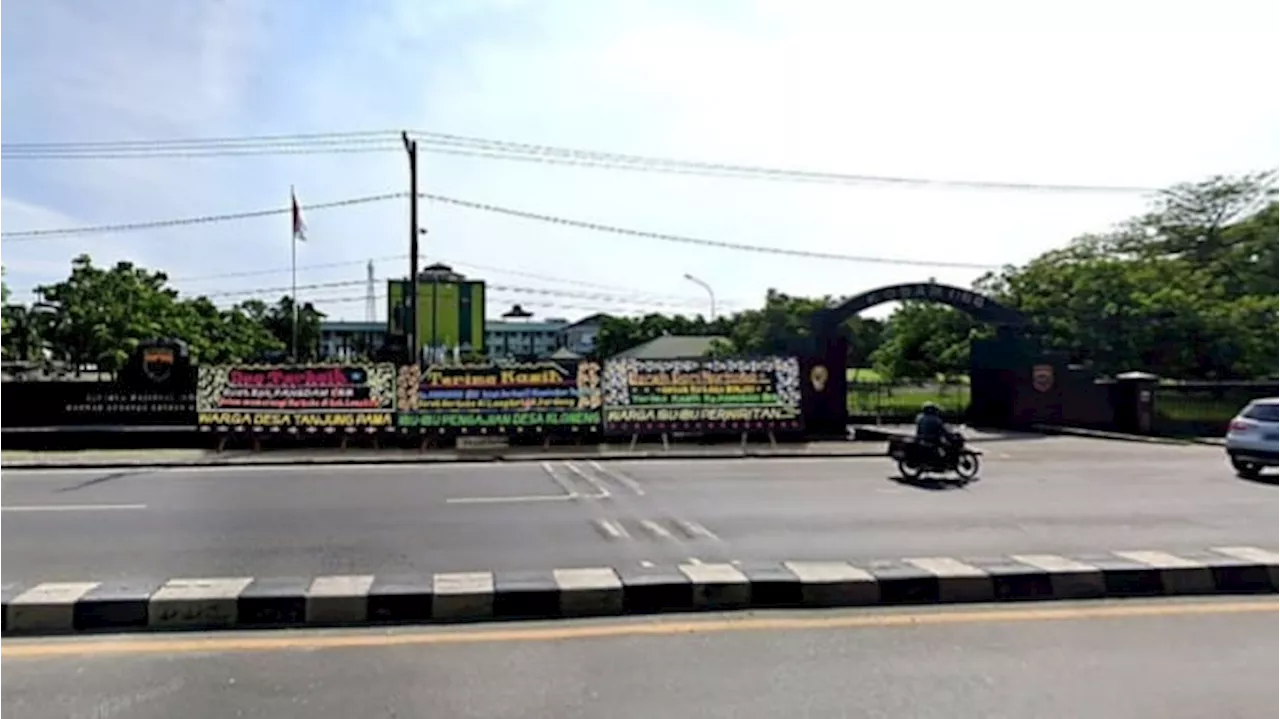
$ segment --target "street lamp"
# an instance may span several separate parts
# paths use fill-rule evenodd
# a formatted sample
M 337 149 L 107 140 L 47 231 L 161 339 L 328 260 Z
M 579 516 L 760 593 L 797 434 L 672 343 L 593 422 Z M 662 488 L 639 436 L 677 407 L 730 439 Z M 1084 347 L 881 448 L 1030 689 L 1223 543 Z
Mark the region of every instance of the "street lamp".
M 704 281 L 688 273 L 684 273 L 683 278 L 701 287 L 708 293 L 710 304 L 710 312 L 709 321 L 714 322 L 716 318 L 716 303 L 715 294 L 711 286 Z

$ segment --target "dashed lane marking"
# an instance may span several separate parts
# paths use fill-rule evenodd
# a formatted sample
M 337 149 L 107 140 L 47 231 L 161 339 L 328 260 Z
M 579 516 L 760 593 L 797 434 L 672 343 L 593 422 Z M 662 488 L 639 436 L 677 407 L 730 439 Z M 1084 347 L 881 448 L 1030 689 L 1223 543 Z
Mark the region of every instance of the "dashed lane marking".
M 564 466 L 572 472 L 582 478 L 590 484 L 596 489 L 596 494 L 592 495 L 584 495 L 588 498 L 595 499 L 606 499 L 612 496 L 608 487 L 597 477 L 589 473 L 584 471 L 574 463 L 570 462 L 566 462 Z
M 577 499 L 577 494 L 572 495 L 534 495 L 514 496 L 468 497 L 446 498 L 446 504 L 485 504 L 508 503 L 537 502 L 571 501 Z
M 654 520 L 643 519 L 638 522 L 646 531 L 655 537 L 661 539 L 674 540 L 675 536 L 666 528 Z
M 674 522 L 680 529 L 687 536 L 691 539 L 703 538 L 715 541 L 719 541 L 719 537 L 701 524 L 695 521 L 676 519 Z
M 645 496 L 645 492 L 638 481 L 620 472 L 606 467 L 600 463 L 595 461 L 590 461 L 589 466 L 604 475 L 612 479 L 626 487 L 638 496 Z
M 630 536 L 626 529 L 619 523 L 606 519 L 597 519 L 593 521 L 593 526 L 605 536 L 611 539 L 618 540 L 626 538 Z

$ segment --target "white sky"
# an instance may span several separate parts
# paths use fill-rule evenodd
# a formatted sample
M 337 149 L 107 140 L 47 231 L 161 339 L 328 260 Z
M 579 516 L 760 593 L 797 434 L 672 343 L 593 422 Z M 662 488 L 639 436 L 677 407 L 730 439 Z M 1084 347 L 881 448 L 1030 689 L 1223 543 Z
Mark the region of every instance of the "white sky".
M 3 25 L 3 142 L 156 139 L 409 128 L 638 154 L 867 174 L 1042 183 L 1151 186 L 1274 167 L 1280 154 L 1280 117 L 1272 64 L 1280 6 L 1273 2 L 874 3 L 868 2 L 613 2 L 245 0 L 168 4 L 155 0 L 44 0 L 6 4 Z M 1101 230 L 1143 208 L 1142 196 L 814 185 L 632 173 L 423 154 L 422 190 L 574 219 L 744 243 L 864 255 L 998 264 L 1022 262 L 1083 232 Z M 310 232 L 299 252 L 300 284 L 363 279 L 365 260 L 406 253 L 405 201 L 306 213 L 305 204 L 406 189 L 405 157 L 395 154 L 3 162 L 1 226 L 7 231 L 217 214 L 285 205 L 290 184 L 297 184 Z M 665 309 L 634 300 L 635 291 L 680 296 L 690 312 L 704 308 L 703 292 L 681 277 L 691 272 L 713 285 L 724 309 L 756 306 L 770 286 L 790 293 L 847 295 L 888 283 L 929 278 L 967 286 L 979 272 L 808 260 L 684 246 L 551 226 L 424 203 L 425 253 L 494 284 L 630 295 L 622 302 L 502 294 L 543 316 L 579 317 L 591 310 Z M 100 263 L 124 259 L 167 270 L 185 292 L 226 292 L 289 285 L 288 217 L 154 231 L 2 243 L 0 251 L 18 300 L 29 299 L 31 286 L 64 278 L 71 257 L 87 251 Z M 356 301 L 320 305 L 336 319 L 362 319 L 364 287 L 310 290 L 311 297 L 355 297 Z M 596 290 L 511 274 L 494 267 L 614 287 Z M 404 275 L 408 261 L 376 263 L 377 276 Z M 274 274 L 202 280 L 180 279 L 266 269 Z M 507 307 L 491 298 L 491 317 Z

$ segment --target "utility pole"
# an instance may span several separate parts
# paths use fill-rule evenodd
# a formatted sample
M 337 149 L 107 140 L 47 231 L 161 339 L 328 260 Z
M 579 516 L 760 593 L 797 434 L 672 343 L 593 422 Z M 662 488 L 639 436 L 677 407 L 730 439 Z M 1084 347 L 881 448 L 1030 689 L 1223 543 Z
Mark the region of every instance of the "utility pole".
M 410 139 L 407 132 L 402 132 L 402 140 L 408 156 L 410 179 L 409 188 L 410 202 L 409 225 L 410 223 L 409 316 L 406 329 L 406 336 L 409 352 L 409 358 L 412 366 L 419 366 L 420 349 L 417 334 L 418 304 L 418 261 L 419 255 L 417 147 L 417 141 Z

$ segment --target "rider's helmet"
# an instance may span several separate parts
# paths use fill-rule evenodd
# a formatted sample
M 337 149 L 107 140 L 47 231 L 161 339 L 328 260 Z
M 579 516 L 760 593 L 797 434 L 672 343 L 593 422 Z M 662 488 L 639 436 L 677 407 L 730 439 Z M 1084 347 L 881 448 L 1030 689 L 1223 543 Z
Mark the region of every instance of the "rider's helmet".
M 939 408 L 935 403 L 931 402 L 924 402 L 920 411 L 924 414 L 931 415 L 935 415 L 939 413 Z

